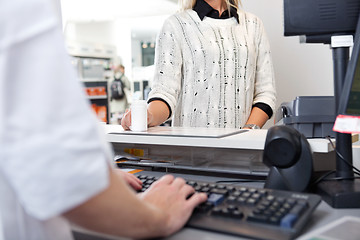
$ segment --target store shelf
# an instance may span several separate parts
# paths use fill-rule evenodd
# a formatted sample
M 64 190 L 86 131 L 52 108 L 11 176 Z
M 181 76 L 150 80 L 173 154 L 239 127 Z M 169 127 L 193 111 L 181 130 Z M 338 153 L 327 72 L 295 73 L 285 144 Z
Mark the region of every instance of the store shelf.
M 81 82 L 108 82 L 108 80 L 106 79 L 99 79 L 95 78 L 93 79 L 89 78 L 87 79 L 80 79 Z
M 100 121 L 108 123 L 110 118 L 110 105 L 108 80 L 110 71 L 110 67 L 112 64 L 112 60 L 116 55 L 116 48 L 113 46 L 94 43 L 90 43 L 74 41 L 67 41 L 67 46 L 68 52 L 71 57 L 71 63 L 77 73 L 78 78 L 83 86 L 88 99 L 91 101 L 91 106 Z
M 88 99 L 94 100 L 95 99 L 107 99 L 107 95 L 102 95 L 104 96 L 88 96 Z

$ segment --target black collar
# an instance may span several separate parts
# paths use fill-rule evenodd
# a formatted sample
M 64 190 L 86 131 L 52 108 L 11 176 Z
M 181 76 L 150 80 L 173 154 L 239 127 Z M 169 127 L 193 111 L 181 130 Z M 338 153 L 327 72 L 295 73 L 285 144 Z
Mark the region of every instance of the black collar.
M 195 5 L 193 8 L 194 11 L 196 11 L 200 19 L 203 20 L 205 16 L 217 19 L 225 19 L 230 18 L 234 16 L 238 23 L 239 23 L 239 17 L 237 11 L 234 7 L 230 7 L 230 16 L 228 10 L 226 10 L 222 13 L 220 17 L 219 16 L 219 12 L 213 8 L 204 0 L 197 0 Z

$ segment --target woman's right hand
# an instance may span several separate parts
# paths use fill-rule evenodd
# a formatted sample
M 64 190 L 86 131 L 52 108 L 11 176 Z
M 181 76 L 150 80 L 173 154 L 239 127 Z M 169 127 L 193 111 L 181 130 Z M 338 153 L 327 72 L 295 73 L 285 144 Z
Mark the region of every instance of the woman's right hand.
M 126 110 L 121 120 L 121 126 L 122 126 L 124 130 L 130 130 L 131 122 L 131 111 L 130 109 L 126 109 Z
M 131 122 L 131 110 L 127 108 L 124 114 L 122 119 L 121 120 L 121 126 L 122 126 L 124 130 L 130 130 Z M 150 124 L 153 118 L 153 116 L 149 110 L 147 110 L 147 124 L 149 128 L 152 125 Z

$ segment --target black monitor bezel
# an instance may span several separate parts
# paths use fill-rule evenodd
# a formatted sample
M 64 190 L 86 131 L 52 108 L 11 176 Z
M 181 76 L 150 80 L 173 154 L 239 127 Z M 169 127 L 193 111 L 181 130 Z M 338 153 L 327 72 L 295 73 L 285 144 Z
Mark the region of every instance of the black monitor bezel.
M 349 115 L 355 115 L 347 112 L 347 108 L 351 91 L 356 71 L 356 67 L 359 60 L 360 62 L 360 15 L 358 21 L 354 39 L 354 43 L 350 61 L 349 62 L 347 68 L 346 74 L 344 79 L 344 83 L 342 91 L 338 108 L 338 114 Z

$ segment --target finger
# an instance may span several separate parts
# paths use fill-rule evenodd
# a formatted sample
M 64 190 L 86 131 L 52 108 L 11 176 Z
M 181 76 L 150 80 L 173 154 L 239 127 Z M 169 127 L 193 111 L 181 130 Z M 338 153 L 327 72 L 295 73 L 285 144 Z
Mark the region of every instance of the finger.
M 131 110 L 129 110 L 127 114 L 128 116 L 127 121 L 128 119 L 128 126 L 131 126 Z
M 142 182 L 137 176 L 133 175 L 133 176 L 135 180 L 136 181 L 140 184 L 142 185 Z
M 141 190 L 142 188 L 142 184 L 141 184 L 133 179 L 129 179 L 129 180 L 128 182 L 131 187 L 136 190 Z
M 137 178 L 137 177 L 130 173 L 124 171 L 120 169 L 114 169 L 117 174 L 123 179 L 133 188 L 137 190 L 140 190 L 142 188 L 142 184 L 141 180 Z
M 186 184 L 185 180 L 182 178 L 178 177 L 177 179 L 176 177 L 173 183 L 174 186 L 180 189 L 181 188 Z
M 167 175 L 163 176 L 157 181 L 155 183 L 171 184 L 174 180 L 174 176 L 170 175 Z
M 192 207 L 190 208 L 194 208 L 198 205 L 206 201 L 207 199 L 207 194 L 205 193 L 194 193 L 187 201 L 188 206 Z
M 133 181 L 135 183 L 139 184 L 141 186 L 142 185 L 142 181 L 134 175 L 133 174 L 129 174 L 129 180 L 130 178 L 132 182 Z
M 121 125 L 125 131 L 126 129 L 127 131 L 126 117 L 126 116 L 125 114 L 121 121 Z
M 124 129 L 124 130 L 128 130 L 131 128 L 129 128 L 131 125 L 131 112 L 129 109 L 124 116 L 124 117 L 121 122 L 121 124 Z
M 193 194 L 194 192 L 195 194 L 195 189 L 191 186 L 186 184 L 180 189 L 182 190 L 180 190 L 182 194 L 187 197 Z
M 129 178 L 130 178 L 134 181 L 140 183 L 138 184 L 142 184 L 142 181 L 136 176 L 130 173 L 127 173 Z

